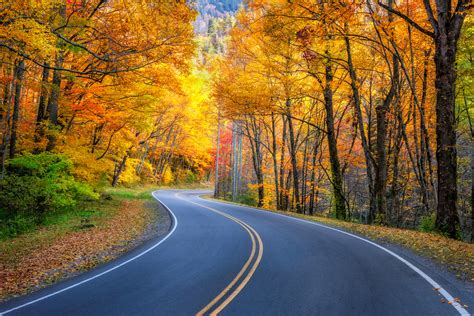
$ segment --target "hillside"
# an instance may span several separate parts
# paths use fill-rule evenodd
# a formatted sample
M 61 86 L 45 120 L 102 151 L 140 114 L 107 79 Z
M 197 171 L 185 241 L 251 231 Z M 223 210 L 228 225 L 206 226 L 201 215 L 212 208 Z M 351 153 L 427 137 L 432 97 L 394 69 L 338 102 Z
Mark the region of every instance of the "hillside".
M 237 11 L 242 1 L 240 0 L 197 0 L 195 5 L 197 10 L 199 14 L 196 20 L 195 25 L 195 29 L 196 33 L 201 34 L 206 33 L 208 30 L 210 22 L 213 18 L 224 18 L 227 16 L 231 15 L 236 11 Z

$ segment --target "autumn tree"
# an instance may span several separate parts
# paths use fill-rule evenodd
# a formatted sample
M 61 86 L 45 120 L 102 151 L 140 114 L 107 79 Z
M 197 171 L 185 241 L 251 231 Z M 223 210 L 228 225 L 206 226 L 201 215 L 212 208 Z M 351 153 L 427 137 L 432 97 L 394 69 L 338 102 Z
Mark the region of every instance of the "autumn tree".
M 449 0 L 436 1 L 434 8 L 429 0 L 423 2 L 429 26 L 421 24 L 402 11 L 394 8 L 390 5 L 380 2 L 378 4 L 392 14 L 396 15 L 427 36 L 431 38 L 435 46 L 434 61 L 436 68 L 435 84 L 436 88 L 436 135 L 437 147 L 436 151 L 438 182 L 438 198 L 436 224 L 438 230 L 452 237 L 456 237 L 456 227 L 458 223 L 457 204 L 458 195 L 457 188 L 457 161 L 456 138 L 455 101 L 456 91 L 455 87 L 456 79 L 456 58 L 459 39 L 464 20 L 472 6 L 468 0 L 453 1 Z

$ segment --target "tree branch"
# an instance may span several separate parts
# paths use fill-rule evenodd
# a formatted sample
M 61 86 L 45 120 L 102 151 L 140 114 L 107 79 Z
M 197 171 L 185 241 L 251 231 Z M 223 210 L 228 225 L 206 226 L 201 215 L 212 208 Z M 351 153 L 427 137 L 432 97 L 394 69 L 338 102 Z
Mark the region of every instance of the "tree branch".
M 384 4 L 379 1 L 377 1 L 378 5 L 385 9 L 386 10 L 398 16 L 403 19 L 412 26 L 421 32 L 433 38 L 434 38 L 435 34 L 432 32 L 427 30 L 412 20 L 406 15 L 396 10 L 395 10 Z
M 430 0 L 423 0 L 423 1 L 428 18 L 432 26 L 435 31 L 435 33 L 438 28 L 438 24 L 437 21 L 434 16 L 432 8 L 430 2 Z

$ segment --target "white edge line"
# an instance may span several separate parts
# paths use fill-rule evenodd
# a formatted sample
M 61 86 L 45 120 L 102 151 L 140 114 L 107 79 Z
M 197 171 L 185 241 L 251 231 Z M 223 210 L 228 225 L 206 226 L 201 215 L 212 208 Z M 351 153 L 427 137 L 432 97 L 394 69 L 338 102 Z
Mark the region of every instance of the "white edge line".
M 123 266 L 133 261 L 149 252 L 161 244 L 171 236 L 174 232 L 178 224 L 177 219 L 175 215 L 162 201 L 157 198 L 155 194 L 158 191 L 153 191 L 152 195 L 160 204 L 164 206 L 167 211 L 172 215 L 174 225 L 170 232 L 162 239 L 160 241 L 144 251 L 129 259 L 111 268 L 96 275 L 62 289 L 36 299 L 26 303 L 2 312 L 0 312 L 0 316 L 22 308 L 46 299 L 76 287 L 90 281 L 95 279 L 110 272 Z
M 402 262 L 414 271 L 441 293 L 448 302 L 451 302 L 451 305 L 458 311 L 460 315 L 465 316 L 470 316 L 471 314 L 460 304 L 454 300 L 454 297 L 429 276 L 416 266 L 400 256 L 388 249 L 367 239 L 361 237 L 341 230 L 318 223 L 298 218 L 261 209 L 243 206 L 235 204 L 237 206 L 238 206 L 255 211 L 264 211 L 267 213 L 294 220 L 318 226 L 341 233 L 355 238 L 370 244 L 382 250 L 391 255 L 397 259 Z M 229 205 L 235 205 L 228 203 L 223 202 L 206 199 L 206 200 L 198 196 L 198 198 L 204 201 L 210 201 L 216 203 L 220 203 Z

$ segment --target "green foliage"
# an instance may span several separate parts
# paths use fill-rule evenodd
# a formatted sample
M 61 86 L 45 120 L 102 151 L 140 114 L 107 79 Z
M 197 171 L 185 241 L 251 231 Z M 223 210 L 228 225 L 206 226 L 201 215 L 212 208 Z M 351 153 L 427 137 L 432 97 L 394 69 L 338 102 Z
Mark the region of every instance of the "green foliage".
M 7 164 L 7 175 L 0 182 L 0 225 L 1 237 L 18 235 L 44 223 L 46 218 L 53 213 L 58 213 L 70 210 L 77 206 L 82 201 L 98 199 L 98 195 L 86 184 L 77 182 L 71 174 L 72 168 L 72 162 L 62 155 L 47 153 L 42 153 L 37 155 L 30 154 L 10 160 Z
M 258 199 L 256 194 L 253 192 L 249 191 L 245 193 L 238 196 L 237 198 L 237 202 L 243 204 L 255 207 L 258 203 Z
M 446 238 L 450 238 L 450 237 L 447 233 L 442 230 L 444 229 L 438 229 L 436 226 L 436 213 L 432 213 L 434 214 L 424 216 L 421 218 L 420 223 L 418 227 L 418 230 L 422 232 L 433 233 L 437 235 L 442 236 Z M 462 241 L 463 240 L 462 231 L 460 224 L 456 225 L 456 234 L 454 238 L 452 239 L 456 239 L 460 241 Z
M 198 182 L 198 176 L 190 170 L 186 170 L 185 180 L 185 183 L 190 184 Z
M 388 225 L 387 224 L 387 222 L 385 214 L 379 214 L 381 213 L 377 214 L 376 215 L 374 220 L 374 224 L 384 226 Z
M 25 232 L 33 230 L 37 225 L 37 224 L 34 218 L 22 215 L 17 215 L 11 218 L 5 220 L 1 219 L 0 230 L 0 240 L 2 240 L 15 236 L 19 235 Z
M 436 216 L 434 212 L 433 214 L 425 216 L 422 217 L 419 225 L 418 229 L 423 232 L 434 232 L 435 230 L 435 224 Z

